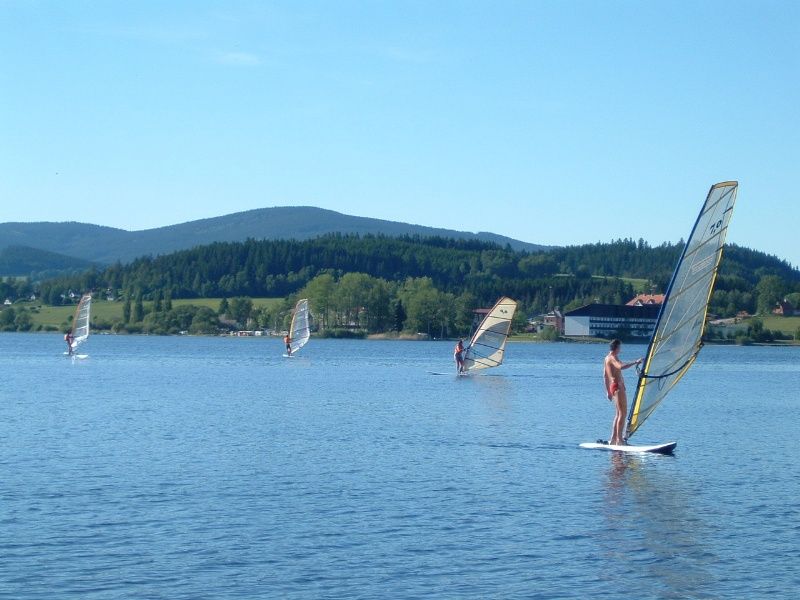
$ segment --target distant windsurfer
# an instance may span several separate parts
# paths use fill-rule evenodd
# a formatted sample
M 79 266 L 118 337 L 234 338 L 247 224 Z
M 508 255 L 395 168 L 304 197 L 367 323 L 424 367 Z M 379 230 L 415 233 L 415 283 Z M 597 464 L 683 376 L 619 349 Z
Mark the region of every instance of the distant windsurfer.
M 286 348 L 286 352 L 288 356 L 291 356 L 292 352 L 291 343 L 291 338 L 288 334 L 284 337 L 284 341 Z
M 610 351 L 604 361 L 604 381 L 608 399 L 614 403 L 615 409 L 615 416 L 612 428 L 612 435 L 609 441 L 610 445 L 625 445 L 626 441 L 622 434 L 627 411 L 627 399 L 622 370 L 626 369 L 641 363 L 641 358 L 629 363 L 624 363 L 619 360 L 621 342 L 618 338 L 610 342 Z
M 457 373 L 464 373 L 464 364 L 463 355 L 464 351 L 463 340 L 459 339 L 454 349 L 454 358 L 457 368 Z
M 73 351 L 72 342 L 73 344 L 73 337 L 70 330 L 65 334 L 64 339 L 67 344 L 68 348 L 68 355 L 72 355 Z

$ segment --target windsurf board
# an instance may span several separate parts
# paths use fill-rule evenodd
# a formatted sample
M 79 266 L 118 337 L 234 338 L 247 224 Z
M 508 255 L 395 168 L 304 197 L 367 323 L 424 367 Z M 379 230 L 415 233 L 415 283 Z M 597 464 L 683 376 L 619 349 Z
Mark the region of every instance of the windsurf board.
M 604 441 L 598 440 L 598 442 L 588 442 L 579 444 L 581 448 L 592 449 L 598 449 L 624 452 L 641 453 L 672 454 L 677 445 L 677 441 L 660 444 L 646 445 L 612 445 Z

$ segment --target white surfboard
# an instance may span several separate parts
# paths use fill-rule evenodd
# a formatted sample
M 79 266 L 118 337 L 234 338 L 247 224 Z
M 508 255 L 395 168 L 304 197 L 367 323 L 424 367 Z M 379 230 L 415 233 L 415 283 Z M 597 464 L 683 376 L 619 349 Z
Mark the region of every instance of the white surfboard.
M 612 445 L 606 442 L 588 442 L 579 444 L 581 448 L 592 449 L 598 449 L 624 452 L 641 453 L 672 454 L 677 445 L 677 441 L 660 444 L 648 445 Z

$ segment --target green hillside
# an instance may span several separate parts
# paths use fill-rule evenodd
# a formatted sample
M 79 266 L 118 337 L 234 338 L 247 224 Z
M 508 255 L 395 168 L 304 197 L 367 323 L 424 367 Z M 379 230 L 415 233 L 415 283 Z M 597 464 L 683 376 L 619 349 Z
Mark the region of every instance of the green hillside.
M 40 283 L 42 301 L 57 305 L 66 290 L 109 289 L 132 298 L 139 296 L 146 301 L 168 296 L 173 299 L 253 297 L 284 298 L 300 293 L 332 295 L 338 304 L 331 321 L 337 326 L 351 327 L 357 321 L 373 333 L 387 330 L 399 305 L 429 306 L 417 325 L 426 331 L 439 321 L 440 336 L 446 331 L 464 332 L 466 316 L 459 311 L 492 304 L 502 294 L 518 300 L 522 314 L 534 315 L 559 307 L 569 310 L 592 302 L 623 304 L 640 291 L 664 292 L 681 249 L 678 245 L 663 244 L 656 247 L 630 240 L 553 249 L 547 252 L 523 252 L 485 242 L 437 238 L 332 235 L 305 241 L 289 240 L 210 244 L 156 258 L 140 258 L 127 265 L 115 265 L 100 271 L 89 271 L 78 277 L 59 278 Z M 779 298 L 800 290 L 800 272 L 776 257 L 731 245 L 724 255 L 715 292 L 712 297 L 711 313 L 728 318 L 740 311 L 768 313 Z M 264 326 L 274 322 L 276 315 L 261 315 Z M 325 292 L 318 292 L 325 277 Z
M 12 315 L 0 313 L 0 329 L 21 330 L 63 323 L 70 310 L 51 308 L 63 304 L 66 296 L 92 289 L 100 299 L 108 293 L 127 300 L 104 307 L 98 302 L 95 326 L 155 333 L 182 331 L 216 331 L 219 298 L 230 298 L 231 310 L 222 311 L 241 328 L 282 328 L 297 295 L 310 298 L 321 327 L 349 335 L 355 330 L 371 334 L 393 331 L 424 332 L 433 337 L 467 334 L 470 328 L 473 308 L 491 306 L 499 296 L 509 296 L 518 301 L 520 322 L 558 307 L 568 310 L 592 303 L 623 304 L 641 291 L 664 292 L 681 249 L 678 245 L 663 244 L 656 247 L 630 240 L 553 249 L 546 252 L 525 252 L 487 242 L 447 238 L 328 235 L 310 240 L 282 240 L 215 243 L 154 258 L 143 257 L 131 262 L 34 283 L 20 278 L 0 281 L 0 295 L 16 301 L 37 292 L 44 308 Z M 800 271 L 773 256 L 730 245 L 724 255 L 709 311 L 721 318 L 731 318 L 741 311 L 768 315 L 779 299 L 800 296 Z M 282 298 L 269 306 L 255 304 L 246 298 Z M 173 307 L 163 307 L 169 299 Z
M 65 272 L 85 271 L 92 266 L 92 262 L 57 253 L 26 246 L 9 246 L 0 250 L 0 276 L 29 276 L 37 280 L 58 275 Z
M 117 261 L 126 263 L 142 256 L 156 256 L 215 242 L 243 242 L 248 239 L 261 240 L 306 240 L 332 233 L 346 234 L 399 236 L 410 235 L 484 241 L 510 246 L 515 249 L 534 251 L 545 247 L 486 232 L 474 233 L 347 215 L 333 211 L 312 207 L 271 207 L 141 231 L 130 231 L 79 223 L 0 223 L 0 249 L 15 245 L 23 245 L 103 264 L 111 264 Z

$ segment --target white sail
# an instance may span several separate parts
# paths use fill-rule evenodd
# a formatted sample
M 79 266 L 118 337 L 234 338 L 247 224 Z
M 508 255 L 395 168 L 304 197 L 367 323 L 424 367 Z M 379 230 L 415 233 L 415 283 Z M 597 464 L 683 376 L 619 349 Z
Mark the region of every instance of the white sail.
M 289 334 L 291 340 L 290 347 L 293 354 L 302 348 L 308 342 L 310 335 L 308 299 L 301 299 L 296 304 L 290 327 Z
M 90 330 L 89 323 L 90 319 L 91 301 L 91 294 L 84 294 L 81 298 L 76 310 L 73 320 L 73 324 L 71 332 L 72 341 L 71 346 L 73 352 L 84 342 L 88 339 Z
M 517 305 L 516 301 L 502 296 L 482 321 L 472 337 L 465 352 L 464 365 L 464 371 L 476 370 L 498 366 L 503 362 L 505 344 L 510 331 L 511 324 Z
M 738 189 L 738 182 L 724 182 L 712 186 L 677 265 L 660 310 L 658 320 L 645 357 L 627 423 L 627 438 L 635 432 L 689 369 L 700 351 L 708 307 L 721 258 L 729 221 L 731 217 Z

